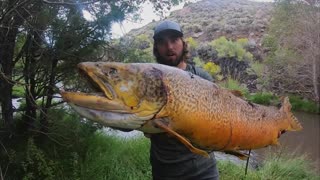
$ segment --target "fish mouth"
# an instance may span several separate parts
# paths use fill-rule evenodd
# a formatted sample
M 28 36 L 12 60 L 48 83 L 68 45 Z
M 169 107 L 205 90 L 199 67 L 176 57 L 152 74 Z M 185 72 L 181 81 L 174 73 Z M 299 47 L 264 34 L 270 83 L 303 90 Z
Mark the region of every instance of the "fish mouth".
M 59 91 L 64 101 L 70 104 L 73 104 L 73 107 L 81 107 L 93 110 L 102 111 L 114 112 L 123 113 L 131 113 L 131 108 L 125 105 L 116 99 L 116 94 L 112 87 L 102 75 L 94 73 L 94 69 L 90 66 L 80 63 L 78 66 L 78 71 L 81 77 L 87 82 L 85 87 L 90 90 L 89 92 L 83 91 L 85 92 L 75 92 Z
M 79 64 L 78 67 L 78 71 L 81 76 L 88 82 L 90 87 L 94 92 L 88 93 L 90 94 L 98 96 L 108 98 L 106 99 L 113 100 L 115 97 L 115 93 L 113 90 L 112 86 L 106 81 L 102 81 L 103 77 L 100 77 L 93 72 L 84 65 L 83 64 Z

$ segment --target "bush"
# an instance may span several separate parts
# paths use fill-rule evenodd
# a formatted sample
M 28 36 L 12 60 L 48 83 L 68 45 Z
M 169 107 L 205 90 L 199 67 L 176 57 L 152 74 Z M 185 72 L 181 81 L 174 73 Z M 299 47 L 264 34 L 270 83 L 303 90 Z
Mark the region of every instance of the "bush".
M 13 86 L 13 90 L 12 93 L 13 97 L 24 97 L 25 91 L 23 86 Z
M 202 61 L 199 57 L 195 57 L 194 59 L 193 57 L 193 61 L 197 67 L 201 67 L 201 69 L 204 65 L 203 59 Z
M 212 47 L 216 49 L 218 53 L 218 57 L 235 57 L 239 60 L 241 61 L 242 60 L 252 61 L 253 59 L 253 55 L 249 52 L 246 51 L 244 47 L 248 44 L 248 40 L 246 39 L 240 39 L 236 42 L 230 41 L 228 40 L 223 36 L 219 38 L 215 40 L 214 40 L 210 43 Z
M 188 37 L 186 40 L 186 42 L 187 42 L 190 49 L 191 50 L 195 50 L 198 46 L 198 42 L 194 39 L 192 37 Z
M 222 82 L 219 83 L 219 85 L 230 90 L 236 90 L 240 91 L 243 95 L 247 96 L 249 94 L 249 90 L 248 89 L 245 85 L 241 84 L 236 80 L 233 79 L 229 77 L 226 81 Z
M 255 103 L 259 104 L 268 105 L 276 105 L 279 101 L 277 97 L 271 93 L 267 92 L 259 92 L 261 93 L 252 94 L 248 96 L 248 100 Z
M 23 180 L 33 180 L 42 179 L 47 180 L 51 179 L 54 180 L 55 178 L 54 174 L 58 169 L 58 167 L 55 162 L 48 158 L 48 157 L 43 150 L 42 150 L 34 143 L 34 139 L 33 138 L 29 138 L 28 140 L 25 159 L 21 163 L 24 174 Z
M 81 118 L 77 115 L 63 109 L 51 109 L 48 115 L 50 122 L 50 126 L 48 132 L 41 132 L 35 127 L 26 132 L 16 132 L 13 134 L 1 134 L 1 141 L 2 147 L 5 147 L 6 151 L 1 148 L 0 155 L 1 155 L 0 162 L 1 167 L 7 167 L 5 178 L 9 180 L 23 179 L 27 180 L 36 179 L 76 179 L 77 172 L 80 168 L 81 160 L 87 151 L 88 139 L 92 136 L 96 129 L 91 122 L 81 122 Z M 21 119 L 14 119 L 17 124 L 21 123 Z
M 216 63 L 211 62 L 207 62 L 206 65 L 205 63 L 203 67 L 205 71 L 206 70 L 210 75 L 214 76 L 219 73 L 221 72 L 221 70 L 220 66 L 215 64 Z
M 292 110 L 299 111 L 301 111 L 313 113 L 320 113 L 319 106 L 319 105 L 312 101 L 305 99 L 301 98 L 303 97 L 293 96 L 289 96 L 290 102 L 292 106 Z
M 278 48 L 279 45 L 278 44 L 277 40 L 273 37 L 269 35 L 265 35 L 263 38 L 262 43 L 263 48 L 267 49 L 269 52 L 269 53 L 273 54 Z

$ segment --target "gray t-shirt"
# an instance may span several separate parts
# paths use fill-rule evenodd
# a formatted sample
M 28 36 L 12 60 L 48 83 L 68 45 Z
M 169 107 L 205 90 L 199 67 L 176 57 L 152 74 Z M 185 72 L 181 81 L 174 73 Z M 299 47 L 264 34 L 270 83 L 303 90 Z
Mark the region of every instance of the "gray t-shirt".
M 169 136 L 165 133 L 158 134 L 151 135 L 150 163 L 151 161 L 153 178 L 155 180 L 177 180 L 175 179 L 184 180 L 203 180 L 201 179 L 211 180 L 218 179 L 219 174 L 217 170 L 215 157 L 214 159 L 214 153 L 210 153 L 210 158 L 206 158 L 202 156 L 193 153 L 183 144 L 175 138 Z M 213 81 L 213 78 L 206 72 L 200 68 L 188 64 L 185 70 L 201 77 L 210 81 Z

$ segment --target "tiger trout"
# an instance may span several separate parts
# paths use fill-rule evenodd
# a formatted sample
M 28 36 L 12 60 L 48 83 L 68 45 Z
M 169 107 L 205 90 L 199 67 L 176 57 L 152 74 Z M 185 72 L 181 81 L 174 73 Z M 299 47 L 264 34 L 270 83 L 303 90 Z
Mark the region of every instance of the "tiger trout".
M 94 89 L 91 93 L 61 91 L 62 98 L 77 112 L 84 117 L 109 127 L 131 130 L 137 130 L 147 133 L 167 133 L 176 138 L 184 144 L 194 153 L 207 156 L 209 151 L 221 151 L 235 155 L 241 158 L 246 156 L 237 150 L 245 150 L 261 148 L 271 145 L 277 145 L 279 136 L 286 131 L 298 131 L 302 129 L 301 125 L 291 112 L 291 106 L 287 97 L 283 98 L 281 108 L 269 107 L 249 102 L 238 96 L 234 92 L 220 87 L 214 83 L 177 68 L 159 64 L 143 63 L 85 62 L 78 65 L 80 73 L 85 75 Z

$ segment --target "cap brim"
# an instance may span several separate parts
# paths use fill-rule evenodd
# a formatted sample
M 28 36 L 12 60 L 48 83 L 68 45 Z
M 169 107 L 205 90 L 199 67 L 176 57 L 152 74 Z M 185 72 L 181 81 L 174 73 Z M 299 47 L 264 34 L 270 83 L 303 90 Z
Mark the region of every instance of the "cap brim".
M 173 34 L 174 35 L 176 35 L 176 37 L 183 37 L 183 33 L 179 31 L 172 29 L 168 29 L 164 30 L 160 32 L 159 32 L 155 35 L 152 37 L 156 40 L 157 39 L 159 39 L 169 32 Z

